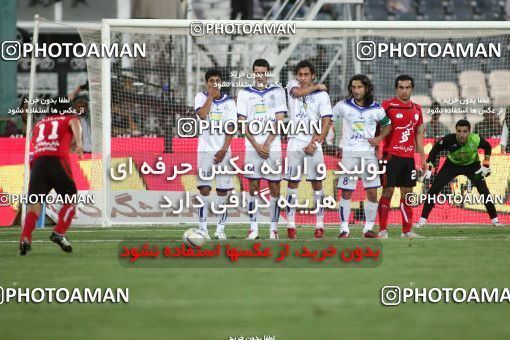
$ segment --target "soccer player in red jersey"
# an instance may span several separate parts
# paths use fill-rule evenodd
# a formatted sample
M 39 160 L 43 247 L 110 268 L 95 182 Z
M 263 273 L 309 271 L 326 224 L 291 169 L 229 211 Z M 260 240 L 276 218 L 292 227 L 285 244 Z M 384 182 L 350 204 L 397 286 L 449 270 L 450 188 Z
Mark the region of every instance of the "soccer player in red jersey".
M 53 189 L 63 198 L 64 202 L 68 202 L 78 193 L 72 176 L 69 157 L 71 145 L 81 160 L 83 156 L 82 133 L 80 122 L 77 116 L 69 114 L 62 114 L 69 108 L 63 103 L 57 103 L 51 109 L 47 116 L 36 124 L 33 131 L 32 142 L 34 149 L 33 159 L 31 163 L 30 179 L 28 193 L 30 195 L 47 195 Z M 60 210 L 57 224 L 49 238 L 59 245 L 64 252 L 72 252 L 72 248 L 65 235 L 75 214 L 75 208 L 74 204 L 65 203 Z M 31 248 L 31 236 L 43 206 L 40 201 L 34 204 L 28 204 L 27 213 L 20 240 L 19 249 L 19 255 L 26 255 Z
M 411 193 L 413 188 L 416 184 L 417 176 L 414 157 L 415 150 L 420 154 L 422 167 L 425 171 L 427 166 L 423 145 L 423 117 L 420 105 L 413 103 L 410 99 L 414 85 L 414 79 L 408 75 L 399 75 L 395 80 L 396 97 L 382 102 L 382 106 L 386 112 L 387 117 L 391 120 L 392 130 L 384 140 L 383 157 L 387 162 L 386 171 L 382 176 L 383 193 L 380 199 L 378 208 L 380 227 L 379 238 L 388 238 L 387 227 L 388 218 L 390 207 L 390 203 L 395 187 L 400 187 L 401 200 L 399 208 L 402 216 L 402 237 L 413 238 L 417 236 L 411 229 L 412 225 L 412 206 L 405 201 L 406 194 Z

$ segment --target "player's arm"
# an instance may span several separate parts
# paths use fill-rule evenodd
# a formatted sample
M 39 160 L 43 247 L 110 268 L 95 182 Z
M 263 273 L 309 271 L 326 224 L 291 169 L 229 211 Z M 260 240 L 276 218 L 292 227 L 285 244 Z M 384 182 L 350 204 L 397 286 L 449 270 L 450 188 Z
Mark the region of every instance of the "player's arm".
M 325 91 L 320 95 L 321 97 L 319 111 L 321 114 L 321 133 L 318 137 L 318 142 L 322 144 L 325 140 L 329 132 L 332 123 L 332 119 L 333 115 L 334 115 L 329 96 Z
M 416 107 L 419 112 L 418 126 L 417 129 L 415 136 L 415 140 L 416 150 L 420 155 L 421 163 L 423 171 L 424 170 L 428 169 L 428 166 L 426 160 L 426 155 L 424 149 L 424 141 L 423 143 L 424 137 L 424 125 L 423 118 L 422 109 L 420 105 L 416 104 Z
M 320 134 L 314 133 L 314 137 L 312 140 L 313 143 L 319 142 L 321 145 L 325 141 L 330 129 L 332 119 L 334 115 L 329 96 L 326 92 L 323 92 L 318 95 L 319 105 L 319 111 L 321 118 L 321 130 Z
M 214 159 L 214 163 L 217 164 L 223 161 L 224 158 L 229 148 L 234 135 L 233 133 L 229 133 L 227 134 L 226 134 L 224 142 L 222 148 L 215 154 Z M 233 124 L 228 124 L 227 129 L 232 132 L 234 129 Z
M 323 84 L 316 84 L 306 87 L 301 87 L 297 86 L 293 87 L 290 91 L 291 96 L 296 97 L 302 97 L 314 92 L 318 90 L 323 91 L 327 91 L 327 87 Z
M 437 159 L 441 151 L 446 150 L 449 145 L 453 145 L 454 141 L 456 141 L 456 138 L 454 134 L 450 134 L 443 137 L 433 145 L 432 149 L 428 155 L 425 161 L 426 165 L 426 168 L 424 173 L 419 179 L 420 182 L 423 182 L 424 179 L 430 179 L 431 177 L 433 168 L 437 166 Z
M 246 124 L 246 126 L 244 130 L 245 132 L 245 137 L 254 148 L 257 153 L 261 157 L 265 159 L 269 158 L 269 154 L 268 152 L 261 144 L 257 143 L 254 137 L 249 128 L 249 124 Z M 241 122 L 246 120 L 245 116 L 239 115 L 239 119 Z
M 455 140 L 456 142 L 456 138 L 454 134 L 450 134 L 443 137 L 434 144 L 431 150 L 426 159 L 426 162 L 430 165 L 435 166 L 433 167 L 437 166 L 437 159 L 441 151 L 445 150 L 449 147 L 448 146 L 452 145 Z
M 218 87 L 210 87 L 212 88 L 208 88 L 208 94 L 205 101 L 196 112 L 196 113 L 200 119 L 204 120 L 208 117 L 214 98 L 220 95 L 220 88 Z
M 484 150 L 485 160 L 490 160 L 491 155 L 492 151 L 492 147 L 488 141 L 485 139 L 486 138 L 480 137 L 480 141 L 479 148 L 483 149 Z
M 416 149 L 420 155 L 420 157 L 422 164 L 422 169 L 425 170 L 427 169 L 426 155 L 425 154 L 423 144 L 424 135 L 424 131 L 423 124 L 419 126 L 418 125 L 417 131 L 415 137 L 415 141 Z
M 215 154 L 214 159 L 214 163 L 217 164 L 223 161 L 224 158 L 230 146 L 232 140 L 234 136 L 234 132 L 235 128 L 234 124 L 232 121 L 227 124 L 226 129 L 230 132 L 225 135 L 225 137 L 224 142 L 221 149 Z M 231 110 L 231 114 L 229 116 L 233 118 L 233 117 L 237 116 L 236 115 L 235 105 L 234 106 Z
M 263 146 L 268 154 L 269 152 L 271 143 L 274 141 L 277 135 L 278 134 L 273 134 L 271 132 L 265 141 Z M 285 113 L 283 112 L 279 112 L 275 114 L 275 122 L 276 127 L 281 126 L 284 116 Z M 277 131 L 279 130 L 277 129 L 276 129 Z
M 487 177 L 491 174 L 490 163 L 490 159 L 492 150 L 492 146 L 490 144 L 485 138 L 481 137 L 480 138 L 479 148 L 483 149 L 484 151 L 484 160 L 483 160 L 481 168 L 474 173 L 479 174 L 483 177 Z
M 391 124 L 391 120 L 384 114 L 383 118 L 379 120 L 378 125 L 382 127 L 380 130 L 380 132 L 377 136 L 373 138 L 369 138 L 368 141 L 370 145 L 375 147 L 390 133 L 392 128 Z
M 320 134 L 314 133 L 314 135 L 310 143 L 303 149 L 305 153 L 309 155 L 313 155 L 317 148 L 317 143 L 323 144 L 323 143 L 329 132 L 329 128 L 331 123 L 331 117 L 327 116 L 321 118 L 321 132 Z
M 276 90 L 275 95 L 276 104 L 275 107 L 275 119 L 274 124 L 276 124 L 277 131 L 279 131 L 279 127 L 282 126 L 284 116 L 287 112 L 287 106 L 285 90 L 282 88 Z M 271 133 L 269 135 L 264 143 L 263 148 L 269 157 L 269 152 L 271 143 L 273 142 L 277 135 Z
M 317 136 L 317 141 L 322 144 L 325 140 L 330 130 L 331 122 L 331 117 L 329 116 L 325 116 L 321 118 L 321 131 L 320 135 Z
M 82 91 L 87 90 L 88 92 L 89 88 L 89 84 L 88 81 L 84 84 L 80 85 L 73 90 L 68 96 L 68 99 L 72 101 L 73 101 L 78 94 Z
M 79 119 L 75 118 L 69 122 L 73 134 L 73 138 L 75 142 L 75 154 L 76 152 L 81 160 L 83 157 L 83 153 L 82 134 L 82 130 L 81 125 Z

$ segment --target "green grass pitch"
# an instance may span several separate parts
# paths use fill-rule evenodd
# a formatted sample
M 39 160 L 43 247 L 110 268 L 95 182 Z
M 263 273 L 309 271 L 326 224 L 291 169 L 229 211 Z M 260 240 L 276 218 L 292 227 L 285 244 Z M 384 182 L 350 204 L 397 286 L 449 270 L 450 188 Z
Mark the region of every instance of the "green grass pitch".
M 220 339 L 273 336 L 277 339 L 481 339 L 509 339 L 510 304 L 407 303 L 396 307 L 385 307 L 380 302 L 380 289 L 386 285 L 426 288 L 441 287 L 510 288 L 510 227 L 424 227 L 416 231 L 427 238 L 411 240 L 401 239 L 398 227 L 389 228 L 390 239 L 383 241 L 383 262 L 379 268 L 334 269 L 238 268 L 214 269 L 129 268 L 119 265 L 118 248 L 120 240 L 139 240 L 179 239 L 185 229 L 176 227 L 161 227 L 71 228 L 68 234 L 75 250 L 70 254 L 64 253 L 48 239 L 51 228 L 36 231 L 32 250 L 25 258 L 17 255 L 18 228 L 0 228 L 0 287 L 27 287 L 106 288 L 129 287 L 129 304 L 60 304 L 56 303 L 26 304 L 11 303 L 0 305 L 0 338 L 75 339 Z M 227 228 L 227 235 L 239 238 L 245 236 L 245 227 Z M 312 237 L 312 228 L 300 228 L 297 237 Z M 326 237 L 337 237 L 337 228 L 327 228 Z M 353 228 L 350 235 L 355 239 L 361 236 L 361 228 Z M 267 228 L 263 228 L 261 236 L 267 236 Z

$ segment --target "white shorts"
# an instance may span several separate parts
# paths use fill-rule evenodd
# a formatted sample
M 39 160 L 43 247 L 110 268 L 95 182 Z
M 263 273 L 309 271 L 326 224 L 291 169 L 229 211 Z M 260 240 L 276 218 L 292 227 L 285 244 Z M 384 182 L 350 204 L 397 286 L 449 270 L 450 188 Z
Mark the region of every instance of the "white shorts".
M 281 151 L 270 151 L 268 159 L 264 159 L 257 154 L 256 151 L 247 151 L 245 154 L 245 166 L 248 170 L 253 171 L 253 174 L 247 174 L 244 176 L 248 179 L 264 179 L 270 182 L 279 182 L 282 178 L 282 174 L 284 170 L 281 158 L 282 154 Z M 276 172 L 274 173 L 267 173 L 269 172 L 264 170 L 270 167 L 271 172 Z
M 379 171 L 379 161 L 373 153 L 358 154 L 354 155 L 344 152 L 342 158 L 341 162 L 344 168 L 349 171 L 357 170 L 362 171 L 362 173 L 344 174 L 340 175 L 339 178 L 337 188 L 348 191 L 355 191 L 358 179 L 361 178 L 365 189 L 376 188 L 380 187 L 381 185 L 380 175 L 372 170 Z M 337 170 L 342 170 L 339 166 Z M 363 158 L 364 160 L 362 165 Z
M 197 188 L 206 187 L 212 188 L 212 179 L 203 179 L 202 176 L 211 177 L 212 173 L 212 169 L 214 165 L 214 158 L 215 152 L 199 152 L 197 157 L 198 173 L 198 181 Z M 217 174 L 212 178 L 216 180 L 216 189 L 222 191 L 228 191 L 233 190 L 232 179 L 233 175 L 229 174 Z M 231 154 L 230 149 L 226 154 L 222 162 L 216 165 L 222 167 L 229 164 L 229 159 L 231 158 Z
M 321 145 L 319 144 L 313 155 L 306 154 L 303 150 L 309 143 L 295 138 L 291 138 L 288 143 L 285 168 L 285 174 L 284 179 L 290 182 L 301 182 L 301 177 L 298 172 L 306 175 L 306 180 L 311 181 L 315 181 L 325 176 L 317 171 L 320 164 L 324 164 L 324 159 Z

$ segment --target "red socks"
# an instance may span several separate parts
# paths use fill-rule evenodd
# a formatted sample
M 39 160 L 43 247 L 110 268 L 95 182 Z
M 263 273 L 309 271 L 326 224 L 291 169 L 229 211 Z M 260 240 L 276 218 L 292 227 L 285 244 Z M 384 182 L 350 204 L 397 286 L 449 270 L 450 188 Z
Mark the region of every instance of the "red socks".
M 55 232 L 61 235 L 64 235 L 69 228 L 76 211 L 74 205 L 68 204 L 64 204 L 59 213 L 59 217 L 58 222 L 55 228 L 54 229 Z
M 378 211 L 379 219 L 380 231 L 385 230 L 387 229 L 389 212 L 390 210 L 390 199 L 386 198 L 387 197 L 382 196 L 379 201 Z
M 411 231 L 413 216 L 413 212 L 412 207 L 407 204 L 406 203 L 404 199 L 400 199 L 400 209 L 402 217 L 402 227 L 403 225 L 402 231 L 404 234 Z
M 24 226 L 22 230 L 21 239 L 19 240 L 24 240 L 22 239 L 26 238 L 31 242 L 32 237 L 32 233 L 36 226 L 36 223 L 38 219 L 38 215 L 34 212 L 29 212 L 26 214 Z
M 59 234 L 64 235 L 68 229 L 71 223 L 76 211 L 74 205 L 68 204 L 64 204 L 59 213 L 59 217 L 58 222 L 54 230 L 56 232 Z M 37 221 L 39 216 L 34 212 L 28 212 L 25 218 L 25 222 L 22 231 L 20 240 L 27 238 L 31 243 L 32 237 L 32 233 L 36 226 Z

